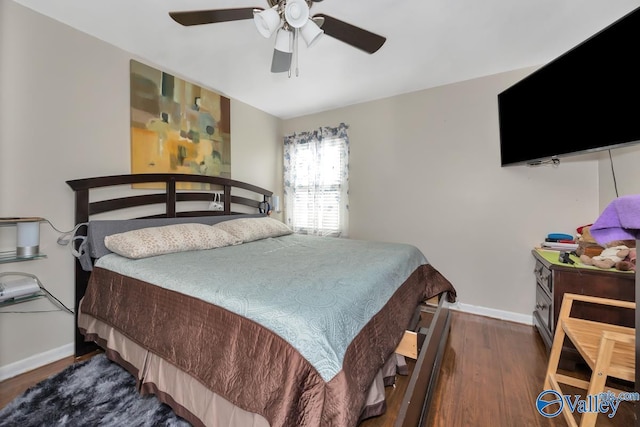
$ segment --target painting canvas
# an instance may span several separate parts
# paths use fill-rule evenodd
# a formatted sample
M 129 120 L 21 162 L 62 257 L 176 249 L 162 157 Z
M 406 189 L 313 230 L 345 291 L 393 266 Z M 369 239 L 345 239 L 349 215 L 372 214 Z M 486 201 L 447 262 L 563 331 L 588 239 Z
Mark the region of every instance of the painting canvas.
M 231 142 L 230 125 L 230 99 L 212 91 L 131 59 L 130 65 L 131 111 L 131 173 L 177 173 L 196 174 L 231 178 L 230 146 Z

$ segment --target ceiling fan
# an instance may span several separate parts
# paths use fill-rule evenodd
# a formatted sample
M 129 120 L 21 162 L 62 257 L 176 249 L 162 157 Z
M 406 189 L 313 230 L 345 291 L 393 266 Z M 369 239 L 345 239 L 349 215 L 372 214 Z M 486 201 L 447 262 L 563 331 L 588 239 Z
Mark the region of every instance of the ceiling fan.
M 309 48 L 316 43 L 323 33 L 368 53 L 372 54 L 379 50 L 385 42 L 386 38 L 335 18 L 324 14 L 309 15 L 312 4 L 323 0 L 267 0 L 269 8 L 252 7 L 169 12 L 170 17 L 183 26 L 189 26 L 240 20 L 253 19 L 260 34 L 267 38 L 271 37 L 275 32 L 276 38 L 271 68 L 272 73 L 289 72 L 290 77 L 294 55 L 297 63 L 297 48 L 298 40 L 301 36 Z

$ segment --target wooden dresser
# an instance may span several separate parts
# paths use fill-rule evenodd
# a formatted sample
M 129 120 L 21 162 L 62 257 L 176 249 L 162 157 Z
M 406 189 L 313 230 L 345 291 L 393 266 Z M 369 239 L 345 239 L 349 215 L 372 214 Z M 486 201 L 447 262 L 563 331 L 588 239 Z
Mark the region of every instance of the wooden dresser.
M 631 301 L 635 301 L 635 274 L 631 272 L 621 272 L 614 269 L 605 270 L 581 264 L 578 257 L 571 256 L 575 264 L 566 264 L 559 261 L 559 252 L 534 249 L 532 253 L 535 259 L 534 273 L 536 282 L 536 304 L 533 314 L 534 324 L 541 336 L 548 350 L 550 350 L 555 332 L 555 328 L 564 292 Z M 586 319 L 610 322 L 635 328 L 635 313 L 631 310 L 627 310 L 609 307 L 594 306 L 584 303 L 576 303 L 572 312 L 575 316 Z M 564 368 L 571 369 L 571 364 L 576 352 L 572 345 L 565 343 L 562 361 Z

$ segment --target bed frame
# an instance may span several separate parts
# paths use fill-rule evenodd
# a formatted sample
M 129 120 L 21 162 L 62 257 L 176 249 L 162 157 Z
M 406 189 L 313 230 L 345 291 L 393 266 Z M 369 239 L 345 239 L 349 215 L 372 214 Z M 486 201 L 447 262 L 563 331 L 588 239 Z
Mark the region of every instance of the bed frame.
M 164 205 L 161 213 L 128 219 L 234 215 L 248 213 L 232 211 L 232 205 L 241 205 L 252 209 L 255 213 L 264 211 L 264 203 L 268 203 L 273 193 L 268 190 L 246 183 L 225 178 L 185 174 L 164 174 L 160 173 L 103 176 L 65 181 L 75 192 L 75 224 L 86 223 L 96 215 L 123 209 L 153 205 Z M 450 329 L 450 315 L 446 292 L 430 304 L 422 304 L 416 314 L 415 330 L 408 331 L 414 348 L 415 364 L 403 399 L 395 419 L 394 427 L 409 427 L 424 426 L 427 420 L 427 413 L 436 384 L 442 359 Z M 78 259 L 75 266 L 75 356 L 79 357 L 98 349 L 97 344 L 85 342 L 77 326 L 78 305 L 86 290 L 90 272 L 83 269 Z M 162 183 L 163 190 L 144 188 L 127 191 L 131 195 L 92 202 L 90 190 L 106 187 L 139 185 Z M 222 192 L 222 202 L 224 207 L 223 211 L 201 210 L 179 210 L 188 202 L 211 202 L 218 192 Z M 181 190 L 181 184 L 189 186 L 200 183 L 203 190 Z M 231 193 L 235 189 L 241 191 L 246 197 Z

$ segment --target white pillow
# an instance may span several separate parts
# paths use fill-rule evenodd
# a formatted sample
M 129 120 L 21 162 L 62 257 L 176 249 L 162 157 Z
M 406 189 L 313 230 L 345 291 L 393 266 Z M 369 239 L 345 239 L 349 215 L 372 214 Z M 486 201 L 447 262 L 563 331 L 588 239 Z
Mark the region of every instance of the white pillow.
M 239 239 L 221 229 L 209 225 L 197 223 L 185 223 L 156 227 L 149 227 L 106 236 L 104 240 L 105 246 L 113 252 L 126 257 L 136 259 L 176 252 L 216 248 L 243 243 Z
M 269 217 L 262 217 L 260 218 L 243 218 L 224 221 L 214 224 L 213 227 L 221 229 L 225 231 L 239 239 L 244 243 L 266 238 L 292 234 L 293 232 L 287 225 L 280 221 Z

